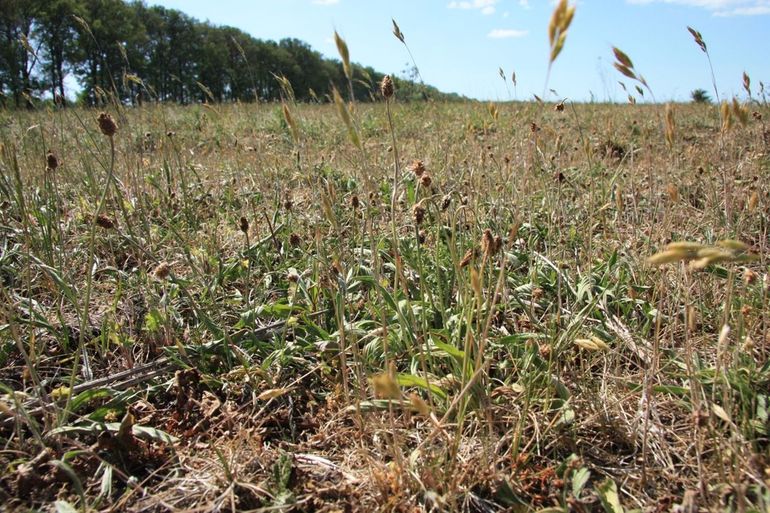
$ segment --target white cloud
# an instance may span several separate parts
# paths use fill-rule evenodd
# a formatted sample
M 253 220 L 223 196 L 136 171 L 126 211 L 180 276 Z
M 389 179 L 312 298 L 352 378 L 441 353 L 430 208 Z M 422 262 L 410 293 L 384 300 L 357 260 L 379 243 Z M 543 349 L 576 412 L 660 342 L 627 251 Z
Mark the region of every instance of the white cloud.
M 452 0 L 447 7 L 451 9 L 478 10 L 485 15 L 492 15 L 496 10 L 495 4 L 499 3 L 499 0 L 460 0 L 462 1 Z
M 525 9 L 530 9 L 530 7 L 529 0 L 519 0 L 519 2 L 518 2 L 520 6 L 521 7 Z
M 338 4 L 341 0 L 313 0 L 312 3 L 318 5 L 325 6 L 329 6 Z
M 719 11 L 715 12 L 715 16 L 748 16 L 765 15 L 770 14 L 770 5 L 752 5 L 754 6 L 737 7 L 731 10 Z
M 765 15 L 770 14 L 770 0 L 625 0 L 631 4 L 643 4 L 662 3 L 680 5 L 705 9 L 712 12 L 714 16 L 746 16 Z
M 495 39 L 512 38 L 520 38 L 524 37 L 529 34 L 527 30 L 507 29 L 494 29 L 487 34 L 487 37 Z

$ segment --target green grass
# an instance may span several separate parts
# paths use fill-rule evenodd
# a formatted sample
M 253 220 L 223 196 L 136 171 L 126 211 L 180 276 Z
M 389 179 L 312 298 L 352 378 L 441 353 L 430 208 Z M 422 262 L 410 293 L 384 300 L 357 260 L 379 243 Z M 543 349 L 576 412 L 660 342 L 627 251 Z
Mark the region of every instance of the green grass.
M 676 105 L 674 144 L 664 136 L 661 105 L 570 105 L 561 112 L 546 104 L 403 103 L 391 102 L 392 127 L 384 104 L 349 106 L 350 123 L 343 123 L 336 106 L 288 105 L 290 120 L 281 105 L 153 106 L 111 112 L 119 126 L 112 146 L 96 125 L 96 111 L 0 112 L 0 380 L 1 499 L 11 508 L 73 507 L 80 510 L 200 509 L 489 511 L 553 508 L 566 511 L 667 509 L 691 501 L 712 510 L 767 511 L 770 506 L 767 403 L 770 393 L 767 228 L 770 205 L 767 109 L 749 105 L 761 115 L 723 132 L 714 105 Z M 720 261 L 700 270 L 680 261 L 655 268 L 646 259 L 674 240 L 712 244 L 725 239 L 744 241 L 755 261 Z M 423 160 L 430 183 L 411 172 L 414 159 Z M 56 171 L 45 170 L 48 149 L 61 161 Z

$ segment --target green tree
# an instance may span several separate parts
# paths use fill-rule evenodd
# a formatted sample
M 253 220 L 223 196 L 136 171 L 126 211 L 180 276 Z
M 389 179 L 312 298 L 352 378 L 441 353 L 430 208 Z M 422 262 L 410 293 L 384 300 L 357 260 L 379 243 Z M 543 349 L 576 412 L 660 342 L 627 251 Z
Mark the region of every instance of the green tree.
M 31 98 L 37 88 L 33 75 L 33 71 L 37 61 L 37 53 L 33 47 L 32 30 L 35 6 L 33 2 L 22 0 L 0 0 L 0 91 L 11 96 L 16 106 L 32 107 Z
M 696 103 L 705 104 L 711 103 L 711 98 L 707 91 L 704 89 L 699 88 L 692 91 L 691 94 L 692 101 Z
M 35 10 L 34 39 L 39 40 L 44 51 L 42 66 L 44 79 L 52 95 L 58 94 L 63 98 L 65 97 L 64 80 L 68 70 L 68 64 L 75 60 L 77 50 L 75 20 L 74 16 L 80 15 L 80 3 L 76 0 L 34 0 Z

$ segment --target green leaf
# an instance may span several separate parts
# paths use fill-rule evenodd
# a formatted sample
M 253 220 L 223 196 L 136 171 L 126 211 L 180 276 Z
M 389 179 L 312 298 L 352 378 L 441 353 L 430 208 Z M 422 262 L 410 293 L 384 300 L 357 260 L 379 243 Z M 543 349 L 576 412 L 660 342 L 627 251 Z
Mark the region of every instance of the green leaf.
M 102 463 L 103 469 L 101 481 L 100 486 L 100 497 L 109 497 L 112 493 L 112 489 L 113 469 L 112 465 L 106 463 Z
M 346 408 L 346 412 L 354 412 L 358 409 L 362 412 L 366 412 L 387 410 L 391 408 L 398 410 L 406 410 L 417 411 L 410 401 L 406 400 L 384 399 L 373 399 L 375 400 L 361 401 L 358 405 L 352 404 Z
M 580 494 L 590 478 L 591 472 L 584 467 L 582 467 L 574 472 L 572 479 L 572 493 L 575 498 L 579 498 Z
M 90 425 L 71 425 L 58 427 L 49 431 L 49 435 L 84 433 L 92 433 L 97 434 L 106 430 L 113 433 L 117 433 L 121 427 L 121 422 L 111 422 L 109 423 L 93 423 Z M 177 438 L 161 430 L 146 426 L 132 425 L 132 434 L 137 437 L 146 439 L 148 438 L 153 439 L 167 443 L 174 443 L 178 441 Z
M 145 326 L 146 330 L 152 333 L 158 331 L 162 328 L 163 324 L 163 318 L 161 313 L 158 309 L 154 308 L 145 315 Z
M 561 415 L 556 425 L 563 425 L 567 426 L 573 424 L 575 417 L 575 411 L 571 408 L 566 406 L 562 408 Z
M 74 469 L 66 462 L 59 460 L 54 460 L 50 462 L 63 472 L 70 480 L 83 505 L 86 504 L 84 489 L 81 481 Z M 58 504 L 57 509 L 58 511 Z
M 450 344 L 446 343 L 435 338 L 432 338 L 432 344 L 438 349 L 447 353 L 451 357 L 455 358 L 458 362 L 462 362 L 465 354 L 463 351 Z
M 618 491 L 616 483 L 612 479 L 608 478 L 599 485 L 596 489 L 604 509 L 608 513 L 624 513 L 624 509 L 620 503 Z
M 567 387 L 555 376 L 551 376 L 551 382 L 556 392 L 558 397 L 564 401 L 568 401 L 570 399 L 571 395 Z M 573 416 L 574 418 L 574 411 Z
M 447 396 L 446 392 L 435 384 L 428 383 L 426 379 L 412 374 L 400 373 L 396 375 L 396 380 L 399 385 L 407 387 L 411 386 L 415 386 L 423 389 L 428 390 L 443 399 L 446 399 Z
M 56 500 L 55 503 L 55 508 L 57 513 L 78 513 L 78 509 L 67 501 L 61 500 Z
M 74 397 L 70 403 L 70 410 L 75 413 L 80 407 L 84 406 L 92 400 L 99 398 L 112 397 L 113 393 L 111 390 L 104 388 L 96 388 L 98 389 L 87 390 Z

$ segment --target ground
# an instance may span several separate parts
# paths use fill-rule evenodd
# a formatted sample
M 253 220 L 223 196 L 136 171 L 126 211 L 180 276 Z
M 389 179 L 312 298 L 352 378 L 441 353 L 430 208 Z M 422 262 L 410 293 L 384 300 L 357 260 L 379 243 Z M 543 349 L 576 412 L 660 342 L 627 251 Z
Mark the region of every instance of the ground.
M 327 105 L 261 104 L 81 108 L 0 112 L 0 305 L 0 466 L 0 498 L 8 509 L 119 511 L 622 511 L 770 511 L 768 278 L 769 110 L 762 102 L 729 105 L 641 105 L 400 102 L 397 95 L 388 102 Z

